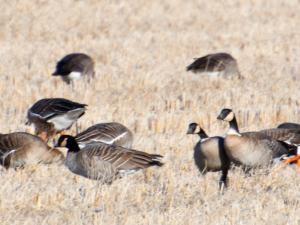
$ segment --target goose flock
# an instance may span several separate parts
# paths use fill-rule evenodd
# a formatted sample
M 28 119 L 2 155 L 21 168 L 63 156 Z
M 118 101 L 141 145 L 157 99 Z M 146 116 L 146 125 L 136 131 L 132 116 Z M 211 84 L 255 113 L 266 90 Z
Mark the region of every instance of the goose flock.
M 162 154 L 150 153 L 132 149 L 134 133 L 125 126 L 116 122 L 100 123 L 94 125 L 79 133 L 73 135 L 67 134 L 68 130 L 87 112 L 87 105 L 62 98 L 46 98 L 36 101 L 28 110 L 26 124 L 33 127 L 33 133 L 19 132 L 0 134 L 0 164 L 6 168 L 21 168 L 29 164 L 50 163 L 63 163 L 73 173 L 91 179 L 100 181 L 104 183 L 109 183 L 128 174 L 154 166 L 163 167 Z M 194 122 L 189 124 L 187 134 L 195 134 L 199 136 L 199 141 L 194 148 L 194 161 L 201 174 L 221 171 L 221 176 L 219 182 L 219 188 L 227 187 L 227 177 L 232 165 L 241 166 L 246 172 L 252 169 L 269 166 L 278 158 L 282 159 L 284 164 L 296 163 L 300 167 L 300 124 L 286 123 L 280 124 L 277 128 L 250 132 L 240 132 L 237 119 L 232 109 L 224 108 L 216 118 L 229 124 L 228 132 L 223 136 L 209 136 L 199 124 Z M 198 58 L 186 68 L 186 70 L 211 76 L 220 76 L 228 78 L 242 78 L 238 68 L 237 62 L 229 53 L 214 53 Z M 82 53 L 71 53 L 58 61 L 53 76 L 60 76 L 65 83 L 73 85 L 76 80 L 83 78 L 88 81 L 94 78 L 94 60 L 89 56 Z M 61 152 L 61 148 L 67 148 L 66 158 Z

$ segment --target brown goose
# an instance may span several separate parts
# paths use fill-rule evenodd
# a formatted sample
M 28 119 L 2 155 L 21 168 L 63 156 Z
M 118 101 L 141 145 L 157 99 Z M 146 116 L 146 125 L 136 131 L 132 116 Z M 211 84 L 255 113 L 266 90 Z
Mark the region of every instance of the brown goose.
M 62 79 L 69 85 L 72 81 L 77 80 L 84 76 L 86 76 L 88 80 L 93 77 L 94 77 L 95 72 L 94 71 L 94 63 L 93 59 L 89 56 L 85 54 L 81 53 L 73 53 L 65 56 L 57 63 L 55 72 L 51 75 L 56 76 L 61 76 Z
M 225 152 L 224 145 L 224 138 L 219 136 L 209 137 L 203 129 L 196 123 L 190 123 L 188 129 L 187 134 L 197 134 L 200 138 L 199 142 L 195 145 L 194 150 L 194 161 L 200 172 L 204 174 L 209 171 L 215 172 L 216 171 L 222 171 L 222 174 L 220 178 L 219 184 L 220 190 L 224 184 L 225 188 L 227 185 L 227 176 L 230 164 L 230 162 Z
M 12 167 L 13 168 L 21 167 L 27 164 L 49 163 L 58 162 L 63 162 L 64 158 L 63 154 L 57 149 L 52 149 L 43 142 L 39 137 L 23 132 L 17 132 L 13 133 L 5 134 L 0 134 L 0 164 L 6 168 Z
M 196 60 L 186 68 L 188 70 L 186 71 L 191 71 L 195 73 L 206 73 L 211 76 L 222 76 L 226 77 L 233 76 L 237 76 L 238 78 L 242 78 L 239 71 L 237 62 L 236 61 L 230 54 L 226 53 L 216 53 L 212 54 L 209 54 L 204 56 L 200 58 L 196 58 Z
M 163 156 L 155 154 L 149 154 L 145 152 L 124 148 L 120 146 L 104 144 L 99 142 L 97 143 L 87 144 L 84 148 L 80 149 L 74 137 L 67 135 L 63 135 L 59 138 L 57 146 L 60 147 L 64 147 L 68 148 L 68 151 L 66 159 L 66 165 L 73 173 L 92 179 L 100 180 L 104 183 L 109 183 L 120 176 L 153 166 L 161 166 L 164 164 L 160 161 Z
M 39 135 L 43 140 L 47 141 L 49 137 L 50 137 L 62 131 L 69 129 L 77 120 L 79 118 L 85 113 L 86 108 L 87 104 L 82 104 L 65 99 L 61 98 L 45 98 L 47 99 L 42 99 L 33 104 L 28 111 L 27 116 L 28 120 L 27 124 L 33 124 L 35 129 L 35 134 Z
M 232 162 L 243 165 L 244 166 L 250 168 L 269 165 L 274 158 L 280 157 L 285 154 L 290 154 L 290 147 L 283 143 L 284 142 L 296 144 L 298 138 L 296 133 L 291 130 L 287 130 L 275 129 L 265 130 L 257 132 L 250 132 L 240 133 L 238 127 L 235 115 L 231 109 L 223 109 L 218 117 L 219 120 L 223 120 L 229 122 L 230 127 L 224 140 L 224 144 L 226 153 Z
M 90 127 L 84 131 L 78 134 L 77 134 L 75 138 L 78 143 L 80 148 L 83 148 L 86 144 L 94 142 L 102 142 L 108 144 L 112 144 L 120 146 L 127 148 L 131 148 L 133 140 L 133 134 L 128 128 L 123 125 L 119 123 L 113 122 L 109 123 L 101 123 L 94 125 Z

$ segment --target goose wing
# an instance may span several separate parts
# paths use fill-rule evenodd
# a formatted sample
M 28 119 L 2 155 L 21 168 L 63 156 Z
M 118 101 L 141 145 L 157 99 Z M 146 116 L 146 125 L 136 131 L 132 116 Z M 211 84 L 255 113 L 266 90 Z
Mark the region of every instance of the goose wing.
M 80 133 L 75 137 L 77 142 L 80 144 L 85 144 L 95 142 L 102 142 L 108 144 L 113 144 L 120 139 L 126 135 L 130 132 L 126 127 L 121 124 L 117 123 L 101 123 L 90 127 L 84 131 Z
M 273 139 L 287 143 L 287 144 L 298 145 L 300 144 L 300 130 L 294 129 L 280 129 L 274 128 L 276 129 L 268 129 L 260 131 L 259 133 L 261 133 L 270 137 Z
M 93 165 L 96 166 L 100 164 L 103 165 L 103 162 L 109 163 L 111 165 L 117 170 L 134 170 L 143 169 L 155 165 L 160 166 L 164 165 L 159 161 L 162 157 L 161 155 L 153 154 L 149 154 L 145 152 L 129 149 L 114 145 L 110 145 L 103 143 L 96 143 L 90 144 L 77 153 L 83 155 L 80 157 L 86 161 L 81 163 L 86 164 L 89 166 Z M 99 164 L 96 163 L 99 162 Z
M 42 99 L 37 102 L 29 109 L 28 114 L 28 118 L 33 117 L 37 117 L 46 121 L 56 116 L 61 115 L 72 112 L 84 111 L 76 118 L 78 118 L 84 114 L 85 106 L 87 106 L 86 104 L 82 104 L 71 101 L 66 99 L 60 98 L 51 98 L 47 99 Z

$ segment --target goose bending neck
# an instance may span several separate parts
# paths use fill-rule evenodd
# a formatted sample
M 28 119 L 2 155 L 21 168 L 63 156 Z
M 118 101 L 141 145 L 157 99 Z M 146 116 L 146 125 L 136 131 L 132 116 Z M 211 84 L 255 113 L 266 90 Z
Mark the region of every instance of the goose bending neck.
M 236 135 L 241 136 L 239 132 L 239 130 L 237 122 L 235 116 L 229 123 L 230 126 L 228 131 L 227 134 L 228 135 Z

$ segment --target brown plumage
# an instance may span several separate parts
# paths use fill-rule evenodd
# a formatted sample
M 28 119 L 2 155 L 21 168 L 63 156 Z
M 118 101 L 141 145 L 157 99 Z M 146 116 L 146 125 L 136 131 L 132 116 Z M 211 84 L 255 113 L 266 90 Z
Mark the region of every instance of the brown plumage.
M 145 152 L 129 149 L 114 145 L 110 145 L 103 143 L 97 143 L 87 144 L 81 151 L 74 137 L 67 135 L 62 135 L 58 141 L 58 147 L 66 147 L 68 150 L 66 161 L 66 165 L 73 173 L 92 179 L 100 180 L 105 183 L 109 183 L 120 176 L 153 166 L 162 166 L 161 160 L 162 156 L 155 154 L 149 154 Z
M 230 165 L 230 161 L 225 152 L 224 145 L 224 138 L 217 136 L 213 137 L 209 137 L 203 129 L 196 123 L 190 123 L 188 129 L 187 134 L 195 134 L 199 135 L 200 141 L 194 146 L 194 160 L 196 165 L 201 173 L 205 174 L 207 172 L 211 171 L 213 172 L 218 171 L 222 171 L 219 183 L 220 189 L 223 185 L 227 186 L 227 176 Z
M 200 58 L 196 58 L 196 60 L 186 68 L 188 70 L 186 71 L 191 71 L 195 73 L 203 73 L 205 72 L 211 75 L 222 75 L 226 76 L 224 77 L 237 75 L 240 79 L 241 77 L 236 60 L 229 54 L 227 53 L 215 53 L 213 54 L 209 54 L 204 56 Z
M 229 122 L 230 128 L 225 138 L 224 143 L 226 153 L 232 162 L 251 168 L 261 166 L 265 166 L 270 164 L 274 158 L 281 157 L 281 156 L 290 152 L 290 148 L 281 142 L 293 140 L 293 135 L 287 134 L 286 131 L 281 130 L 266 130 L 258 132 L 250 132 L 240 133 L 238 127 L 236 119 L 234 114 L 231 109 L 223 109 L 217 119 L 223 120 Z
M 112 144 L 120 146 L 127 148 L 131 148 L 132 146 L 133 139 L 133 135 L 131 131 L 126 127 L 123 125 L 119 123 L 113 122 L 109 123 L 100 123 L 92 126 L 88 128 L 84 131 L 78 134 L 77 134 L 75 138 L 78 143 L 80 148 L 82 148 L 87 144 L 94 142 L 102 142 L 108 144 Z
M 0 164 L 6 168 L 12 167 L 13 168 L 22 167 L 27 164 L 49 163 L 58 162 L 63 162 L 64 158 L 63 154 L 57 149 L 52 149 L 43 142 L 39 137 L 23 132 L 17 132 L 13 133 L 5 134 L 0 134 Z

